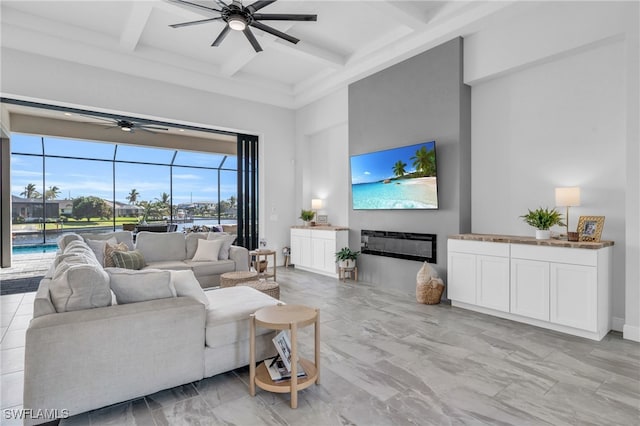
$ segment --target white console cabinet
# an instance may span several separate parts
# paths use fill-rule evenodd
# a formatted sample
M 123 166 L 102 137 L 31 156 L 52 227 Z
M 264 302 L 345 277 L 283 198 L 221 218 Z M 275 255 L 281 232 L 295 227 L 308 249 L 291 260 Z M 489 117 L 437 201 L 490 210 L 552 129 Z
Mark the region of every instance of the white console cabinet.
M 546 241 L 544 245 L 525 237 L 494 236 L 495 242 L 487 235 L 463 234 L 460 239 L 448 239 L 448 295 L 452 305 L 596 340 L 600 340 L 611 330 L 610 306 L 611 300 L 612 242 L 592 243 L 569 243 L 565 241 Z
M 348 230 L 345 228 L 341 228 L 323 227 L 300 227 L 291 229 L 291 261 L 297 268 L 337 278 L 338 274 L 336 267 L 335 257 L 335 253 L 344 247 L 348 246 Z

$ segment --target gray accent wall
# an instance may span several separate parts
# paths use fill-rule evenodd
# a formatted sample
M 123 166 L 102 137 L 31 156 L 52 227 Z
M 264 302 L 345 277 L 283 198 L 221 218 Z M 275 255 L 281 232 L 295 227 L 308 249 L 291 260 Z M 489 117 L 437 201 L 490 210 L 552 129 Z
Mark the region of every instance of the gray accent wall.
M 352 249 L 360 248 L 360 229 L 438 234 L 436 270 L 446 280 L 446 243 L 448 235 L 471 231 L 471 162 L 470 131 L 471 92 L 469 86 L 463 84 L 463 39 L 457 38 L 354 83 L 349 86 L 349 154 L 354 155 L 435 140 L 437 161 L 439 210 L 350 210 L 349 211 L 349 244 Z M 360 278 L 365 281 L 408 291 L 414 291 L 416 275 L 421 266 L 421 262 L 362 254 L 358 260 Z

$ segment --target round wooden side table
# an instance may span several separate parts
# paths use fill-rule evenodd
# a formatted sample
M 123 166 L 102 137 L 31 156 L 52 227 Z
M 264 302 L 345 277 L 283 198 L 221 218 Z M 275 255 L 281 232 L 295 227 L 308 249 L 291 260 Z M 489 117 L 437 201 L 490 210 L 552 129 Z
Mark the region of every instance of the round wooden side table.
M 260 309 L 250 316 L 250 375 L 249 390 L 251 396 L 255 396 L 255 387 L 257 386 L 266 391 L 291 394 L 291 408 L 298 408 L 297 392 L 314 384 L 319 384 L 320 348 L 319 309 L 309 307 L 302 305 L 288 305 L 280 304 L 275 306 L 271 306 Z M 256 369 L 255 360 L 255 342 L 256 326 L 277 330 L 289 330 L 291 335 L 291 379 L 280 382 L 273 382 L 263 361 Z M 305 327 L 314 324 L 315 343 L 314 356 L 314 362 L 298 357 L 298 347 L 297 338 L 298 328 Z M 307 375 L 303 378 L 297 378 L 297 372 L 298 362 Z

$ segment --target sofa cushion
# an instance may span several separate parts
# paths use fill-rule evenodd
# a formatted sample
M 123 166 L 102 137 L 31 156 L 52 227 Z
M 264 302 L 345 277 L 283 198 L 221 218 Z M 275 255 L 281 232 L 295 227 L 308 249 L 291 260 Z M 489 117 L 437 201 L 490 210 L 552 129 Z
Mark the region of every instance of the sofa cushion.
M 203 239 L 207 239 L 207 233 L 192 232 L 187 234 L 185 238 L 186 246 L 186 259 L 192 259 L 197 249 L 198 244 L 198 240 Z
M 141 252 L 137 250 L 131 251 L 116 251 L 112 252 L 111 256 L 113 260 L 115 267 L 134 270 L 138 270 L 142 269 L 145 265 L 145 259 Z
M 118 244 L 122 242 L 126 243 L 129 248 L 129 250 L 133 250 L 134 248 L 132 233 L 129 231 L 116 231 L 112 232 L 97 234 L 90 234 L 88 233 L 84 234 L 80 234 L 85 241 L 90 240 L 107 240 L 111 238 L 115 238 Z
M 208 347 L 219 347 L 239 341 L 249 339 L 249 315 L 263 307 L 277 305 L 279 301 L 261 292 L 249 287 L 229 287 L 205 292 L 210 303 L 207 312 L 207 317 L 205 333 L 205 342 Z M 256 336 L 271 332 L 271 330 L 263 327 L 256 327 Z
M 79 235 L 75 233 L 71 232 L 72 233 L 66 233 L 58 237 L 57 241 L 58 248 L 63 252 L 66 246 L 66 245 L 72 241 L 83 241 L 83 238 Z
M 105 270 L 109 275 L 111 289 L 115 295 L 118 304 L 136 303 L 149 300 L 176 297 L 176 291 L 171 281 L 171 272 L 158 270 L 145 270 L 139 271 L 117 268 L 107 268 Z
M 130 251 L 126 243 L 118 243 L 114 245 L 107 242 L 104 249 L 104 262 L 103 267 L 114 267 L 116 266 L 112 256 L 113 253 L 117 251 L 121 252 L 125 252 Z
M 191 260 L 193 262 L 198 262 L 217 261 L 220 250 L 223 244 L 223 240 L 207 240 L 199 239 L 198 242 L 198 247 L 194 256 Z
M 70 259 L 64 259 L 58 266 L 54 275 L 49 284 L 51 300 L 57 312 L 64 312 L 110 306 L 112 297 L 109 285 L 109 277 L 101 266 L 94 263 L 72 263 Z
M 146 231 L 140 231 L 136 237 L 136 248 L 142 252 L 148 262 L 164 261 L 169 260 L 183 260 L 186 258 L 185 237 L 183 233 L 154 233 Z
M 192 271 L 190 270 L 176 271 L 170 271 L 171 275 L 171 281 L 176 291 L 177 296 L 184 297 L 191 297 L 203 303 L 208 309 L 209 305 L 209 301 L 203 290 Z
M 86 240 L 87 245 L 89 246 L 94 253 L 96 258 L 100 265 L 104 266 L 105 248 L 107 243 L 108 244 L 114 245 L 118 244 L 117 240 L 113 237 L 106 240 L 92 240 L 90 239 Z
M 197 277 L 201 276 L 214 275 L 219 275 L 226 272 L 232 272 L 236 270 L 235 266 L 235 262 L 230 260 L 206 262 L 195 262 L 188 260 L 184 263 L 189 266 Z
M 219 252 L 218 259 L 221 260 L 225 260 L 229 259 L 229 251 L 231 246 L 235 241 L 237 237 L 235 235 L 231 235 L 223 232 L 209 232 L 207 239 L 210 240 L 219 240 L 223 243 L 221 248 Z
M 168 261 L 146 262 L 145 269 L 150 269 L 171 270 L 191 270 L 191 266 L 184 261 L 180 260 L 173 261 L 167 260 Z

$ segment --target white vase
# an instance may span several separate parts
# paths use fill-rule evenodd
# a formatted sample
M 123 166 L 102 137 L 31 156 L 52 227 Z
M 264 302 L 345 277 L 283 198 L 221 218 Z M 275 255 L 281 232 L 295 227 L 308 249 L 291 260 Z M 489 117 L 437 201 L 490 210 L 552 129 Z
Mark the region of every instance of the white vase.
M 543 239 L 541 240 L 550 239 L 551 237 L 551 231 L 549 230 L 538 230 L 540 229 L 536 230 L 536 239 Z

